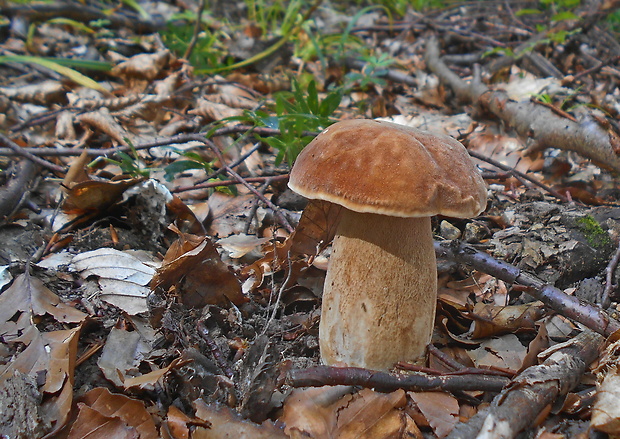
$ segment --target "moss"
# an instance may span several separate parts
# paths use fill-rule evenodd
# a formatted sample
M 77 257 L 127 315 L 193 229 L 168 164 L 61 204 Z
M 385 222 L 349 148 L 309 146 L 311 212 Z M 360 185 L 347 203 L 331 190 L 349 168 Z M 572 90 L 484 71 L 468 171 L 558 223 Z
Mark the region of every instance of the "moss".
M 605 247 L 611 243 L 609 235 L 593 217 L 588 215 L 577 220 L 577 224 L 588 242 L 592 247 L 599 248 Z

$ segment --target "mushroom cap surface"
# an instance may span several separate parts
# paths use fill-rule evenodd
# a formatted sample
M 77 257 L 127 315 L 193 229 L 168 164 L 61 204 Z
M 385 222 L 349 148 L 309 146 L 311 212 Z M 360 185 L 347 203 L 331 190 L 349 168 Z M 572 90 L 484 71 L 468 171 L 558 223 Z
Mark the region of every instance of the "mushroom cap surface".
M 419 217 L 440 214 L 447 216 L 463 218 L 476 216 L 485 209 L 487 196 L 485 183 L 462 144 L 449 136 L 431 133 L 389 122 L 362 119 L 340 121 L 328 127 L 309 143 L 299 155 L 292 169 L 288 185 L 292 190 L 309 199 L 319 199 L 335 203 L 353 211 L 364 213 L 374 213 L 398 217 Z

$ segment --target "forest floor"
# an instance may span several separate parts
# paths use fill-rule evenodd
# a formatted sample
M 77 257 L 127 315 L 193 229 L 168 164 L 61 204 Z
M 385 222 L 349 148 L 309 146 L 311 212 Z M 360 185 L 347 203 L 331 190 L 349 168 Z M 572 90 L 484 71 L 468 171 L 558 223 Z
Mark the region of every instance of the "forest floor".
M 0 2 L 0 436 L 11 438 L 510 438 L 620 438 L 619 356 L 620 352 L 620 183 L 620 85 L 619 1 L 391 2 L 371 6 L 322 2 L 146 2 Z M 328 203 L 309 202 L 286 187 L 291 167 L 306 144 L 332 123 L 351 119 L 379 119 L 454 137 L 464 145 L 487 185 L 487 209 L 469 220 L 436 215 L 432 220 L 438 271 L 437 309 L 432 341 L 421 358 L 404 358 L 390 372 L 321 365 L 319 331 L 323 285 L 340 210 Z M 359 159 L 375 163 L 381 149 Z M 418 305 L 403 298 L 402 307 Z

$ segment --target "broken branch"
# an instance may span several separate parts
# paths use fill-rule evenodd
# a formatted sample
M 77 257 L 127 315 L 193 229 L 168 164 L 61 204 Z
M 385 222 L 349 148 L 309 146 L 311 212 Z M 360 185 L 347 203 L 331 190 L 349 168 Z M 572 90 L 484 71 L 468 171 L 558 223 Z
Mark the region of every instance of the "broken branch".
M 517 283 L 529 287 L 527 293 L 555 311 L 582 324 L 596 332 L 605 336 L 610 337 L 620 330 L 620 323 L 603 310 L 591 304 L 584 302 L 573 296 L 569 296 L 559 289 L 546 283 L 532 274 L 526 273 L 513 265 L 503 261 L 498 260 L 487 254 L 476 250 L 472 247 L 456 241 L 445 241 L 443 242 L 435 242 L 435 251 L 437 256 L 447 258 L 470 266 L 475 269 L 491 275 L 510 284 Z
M 317 387 L 327 385 L 352 385 L 372 388 L 381 392 L 391 392 L 398 389 L 403 389 L 409 391 L 432 391 L 436 390 L 455 391 L 478 390 L 498 392 L 511 381 L 503 376 L 475 374 L 432 376 L 418 373 L 410 374 L 393 374 L 361 368 L 348 367 L 317 366 L 305 369 L 292 370 L 289 374 L 289 383 L 294 387 Z
M 616 137 L 605 129 L 591 117 L 578 122 L 559 116 L 549 109 L 531 102 L 517 102 L 510 99 L 504 90 L 491 90 L 478 81 L 466 82 L 448 68 L 441 60 L 439 46 L 436 38 L 430 38 L 426 47 L 425 60 L 429 69 L 438 76 L 441 82 L 453 90 L 459 101 L 478 105 L 482 110 L 495 116 L 510 126 L 520 135 L 526 138 L 531 138 L 534 144 L 532 149 L 542 149 L 550 147 L 573 151 L 591 160 L 602 168 L 620 171 L 620 158 L 616 152 L 618 147 Z

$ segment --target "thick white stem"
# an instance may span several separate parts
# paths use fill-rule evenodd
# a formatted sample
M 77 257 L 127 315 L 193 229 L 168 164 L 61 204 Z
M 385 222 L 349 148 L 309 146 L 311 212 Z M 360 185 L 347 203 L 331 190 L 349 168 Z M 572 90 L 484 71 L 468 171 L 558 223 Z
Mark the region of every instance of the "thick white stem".
M 379 370 L 387 370 L 397 362 L 413 360 L 423 353 L 431 338 L 435 314 L 437 281 L 435 256 L 429 217 L 413 218 L 399 218 L 382 215 L 354 212 L 345 209 L 334 240 L 324 288 L 319 335 L 322 361 L 327 364 L 345 363 L 349 366 L 362 367 Z

